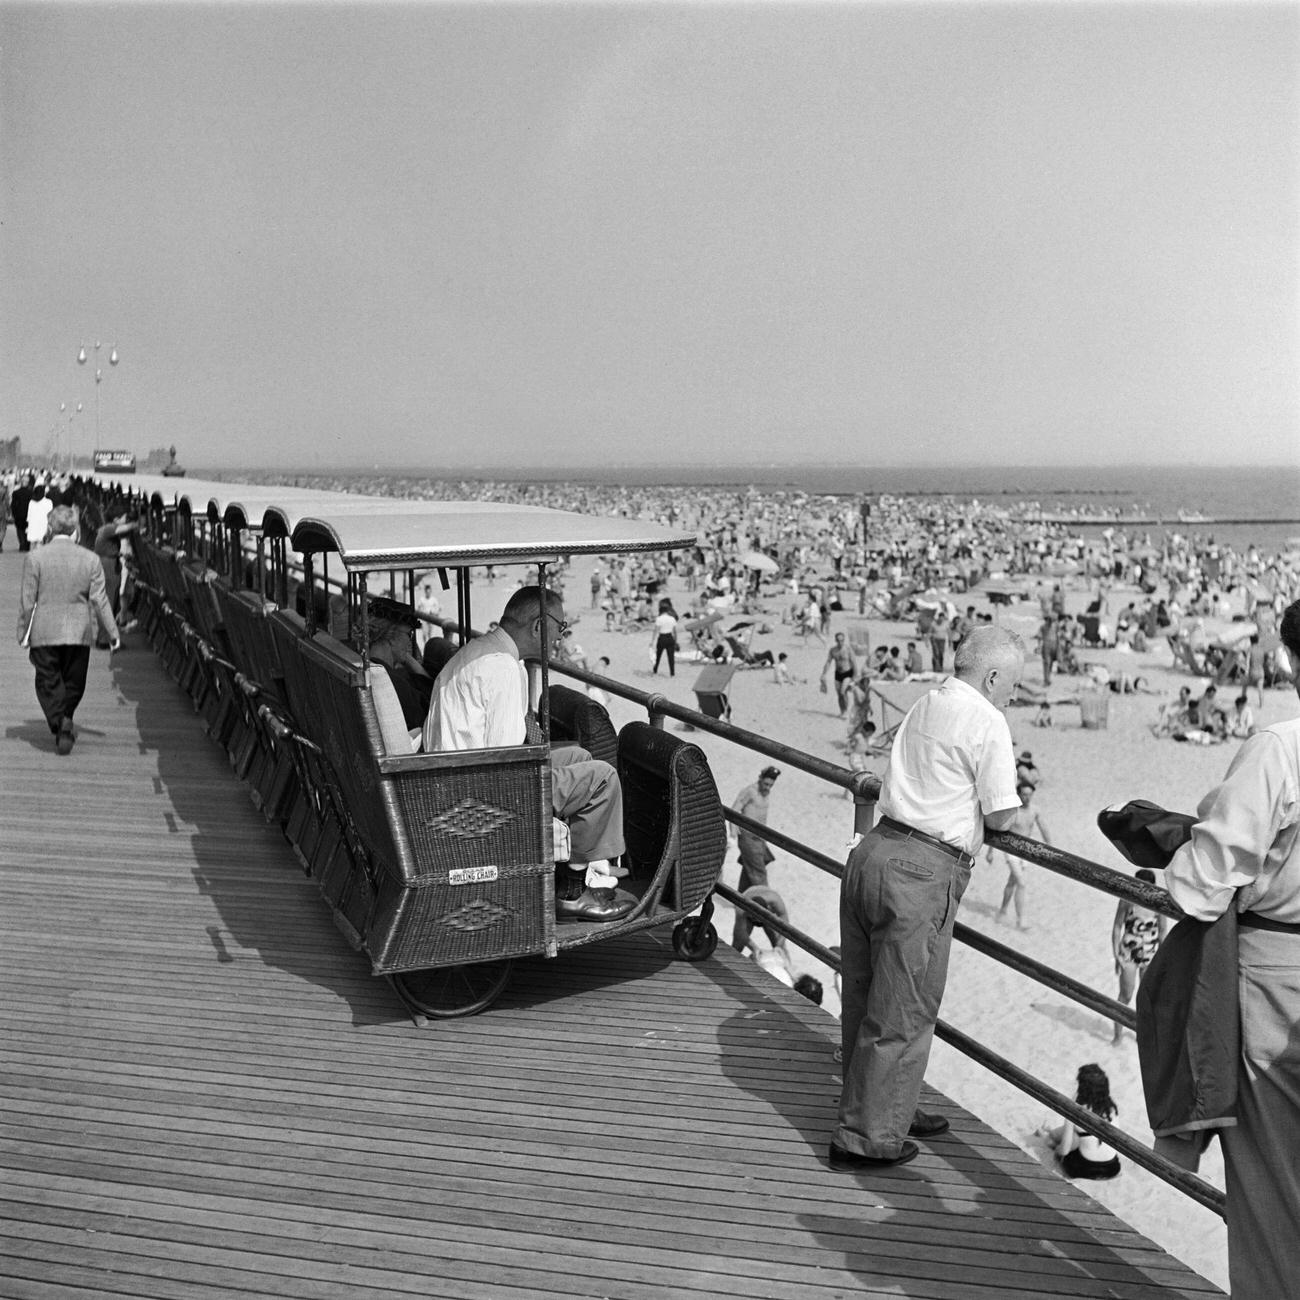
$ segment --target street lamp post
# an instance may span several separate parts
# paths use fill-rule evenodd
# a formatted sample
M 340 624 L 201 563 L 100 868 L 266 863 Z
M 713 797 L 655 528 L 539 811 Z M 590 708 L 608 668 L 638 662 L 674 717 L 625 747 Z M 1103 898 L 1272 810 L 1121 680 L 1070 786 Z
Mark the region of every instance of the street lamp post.
M 95 386 L 95 451 L 100 450 L 100 388 L 103 378 L 103 372 L 98 363 L 98 354 L 102 345 L 97 339 L 93 345 L 95 360 L 94 378 Z M 87 364 L 89 356 L 84 343 L 80 346 L 77 358 L 78 364 L 83 366 Z M 119 362 L 119 355 L 115 344 L 108 355 L 109 367 L 116 367 Z
M 69 424 L 67 449 L 66 472 L 71 475 L 73 465 L 73 426 L 76 416 L 80 414 L 83 409 L 83 403 L 78 402 L 68 418 Z

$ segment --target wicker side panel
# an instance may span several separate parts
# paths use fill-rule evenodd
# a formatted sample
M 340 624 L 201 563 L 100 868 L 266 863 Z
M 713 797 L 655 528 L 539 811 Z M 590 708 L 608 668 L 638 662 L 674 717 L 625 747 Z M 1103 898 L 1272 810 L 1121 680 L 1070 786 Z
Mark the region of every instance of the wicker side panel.
M 410 884 L 446 879 L 449 871 L 493 865 L 503 872 L 518 865 L 548 862 L 552 854 L 549 764 L 541 758 L 486 758 L 482 763 L 459 763 L 395 774 L 388 779 L 416 862 Z
M 387 873 L 381 873 L 366 945 L 375 974 L 487 961 L 546 952 L 552 943 L 554 895 L 552 863 L 540 862 L 503 869 L 496 882 L 457 884 L 432 880 L 417 886 L 405 884 Z
M 638 875 L 652 875 L 658 872 L 665 855 L 674 848 L 671 839 L 673 814 L 670 785 L 663 775 L 642 765 L 624 761 L 618 766 L 624 801 L 624 832 L 626 851 Z M 664 906 L 678 911 L 676 874 L 665 883 L 662 901 Z

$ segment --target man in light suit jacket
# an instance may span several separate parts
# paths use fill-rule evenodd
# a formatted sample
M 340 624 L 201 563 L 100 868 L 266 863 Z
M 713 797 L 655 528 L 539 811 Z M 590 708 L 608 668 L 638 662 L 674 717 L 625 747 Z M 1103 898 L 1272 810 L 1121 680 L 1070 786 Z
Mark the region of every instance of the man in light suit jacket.
M 49 518 L 50 542 L 31 551 L 25 559 L 17 629 L 19 642 L 29 647 L 29 657 L 35 669 L 35 691 L 60 755 L 70 755 L 74 744 L 73 716 L 85 690 L 91 647 L 96 639 L 95 619 L 97 615 L 115 651 L 121 646 L 120 636 L 107 596 L 103 568 L 98 557 L 76 543 L 77 511 L 71 506 L 55 506 Z

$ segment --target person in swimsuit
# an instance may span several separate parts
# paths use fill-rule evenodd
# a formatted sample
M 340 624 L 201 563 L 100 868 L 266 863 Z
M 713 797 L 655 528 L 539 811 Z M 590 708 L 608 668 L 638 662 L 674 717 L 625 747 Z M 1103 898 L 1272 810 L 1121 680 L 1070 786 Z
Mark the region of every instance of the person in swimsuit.
M 1120 1173 L 1119 1159 L 1115 1151 L 1094 1135 L 1080 1131 L 1072 1120 L 1067 1120 L 1051 1134 L 1064 1173 L 1071 1179 L 1112 1179 Z M 1076 1102 L 1106 1121 L 1114 1119 L 1117 1108 L 1110 1095 L 1108 1077 L 1098 1064 L 1088 1064 L 1078 1068 Z
M 997 919 L 1004 923 L 1009 921 L 1011 910 L 1014 905 L 1017 928 L 1027 931 L 1026 912 L 1026 887 L 1024 877 L 1025 862 L 990 846 L 986 857 L 991 864 L 1000 856 L 1007 866 L 1008 876 Z M 1031 806 L 1035 788 L 1030 781 L 1022 779 L 1017 782 L 1017 794 L 1021 801 L 1021 808 L 1015 811 L 1010 824 L 1006 830 L 1050 844 L 1051 839 L 1038 811 Z
M 1119 983 L 1117 999 L 1126 1004 L 1131 1002 L 1146 969 L 1164 938 L 1169 923 L 1167 918 L 1125 900 L 1119 900 L 1112 932 L 1112 944 Z M 1136 878 L 1149 884 L 1156 884 L 1155 872 L 1145 868 L 1136 871 Z M 1124 1027 L 1117 1023 L 1114 1028 L 1112 1044 L 1121 1043 Z
M 848 644 L 844 633 L 840 632 L 835 634 L 834 642 L 829 650 L 821 678 L 820 689 L 822 693 L 828 693 L 827 674 L 833 670 L 836 695 L 841 717 L 846 717 L 851 700 L 851 689 L 856 670 L 853 652 Z

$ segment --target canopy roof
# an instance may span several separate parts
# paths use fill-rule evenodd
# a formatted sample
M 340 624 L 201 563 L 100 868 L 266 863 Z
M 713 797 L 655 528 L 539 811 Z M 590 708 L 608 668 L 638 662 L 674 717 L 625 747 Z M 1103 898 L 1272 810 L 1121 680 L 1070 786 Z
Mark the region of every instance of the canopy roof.
M 564 555 L 645 552 L 681 549 L 695 544 L 696 536 L 621 517 L 595 516 L 504 502 L 435 500 L 425 501 L 298 488 L 151 475 L 121 476 L 99 473 L 98 481 L 143 495 L 155 505 L 222 521 L 228 526 L 290 539 L 294 551 L 338 553 L 349 570 L 398 569 L 418 567 L 550 562 Z
M 503 503 L 459 502 L 399 502 L 381 510 L 346 508 L 304 514 L 292 525 L 291 543 L 296 552 L 336 552 L 348 570 L 401 569 L 420 567 L 552 562 L 564 555 L 673 551 L 694 545 L 695 536 L 641 521 Z M 270 510 L 264 522 L 268 532 L 273 531 Z

